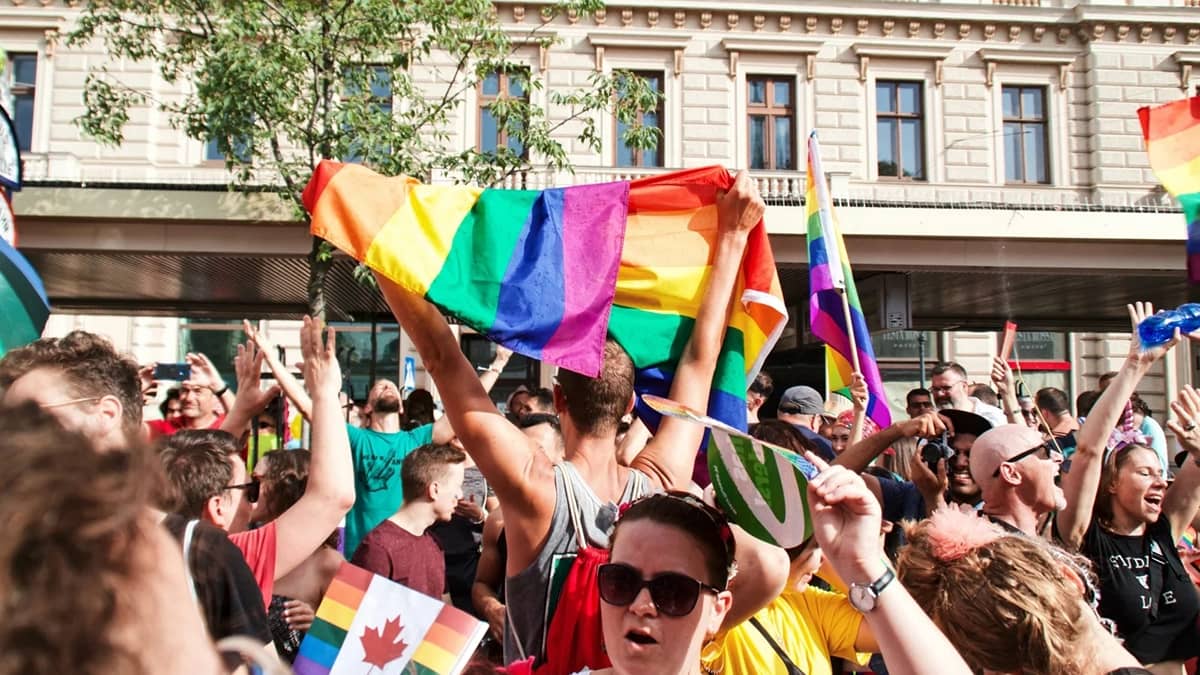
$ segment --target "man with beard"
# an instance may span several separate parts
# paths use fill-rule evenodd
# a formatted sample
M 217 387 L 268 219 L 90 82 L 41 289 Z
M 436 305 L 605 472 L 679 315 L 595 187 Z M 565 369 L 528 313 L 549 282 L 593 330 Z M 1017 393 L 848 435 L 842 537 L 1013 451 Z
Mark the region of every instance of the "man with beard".
M 371 412 L 368 425 L 362 428 L 347 424 L 355 476 L 356 500 L 345 520 L 344 555 L 350 559 L 364 537 L 374 528 L 398 511 L 403 502 L 401 468 L 405 458 L 416 449 L 427 444 L 447 444 L 456 436 L 447 416 L 407 431 L 402 430 L 403 404 L 400 390 L 392 380 L 380 379 L 374 383 L 369 393 L 366 406 Z M 309 420 L 312 403 L 303 386 L 279 360 L 274 345 L 248 322 L 244 322 L 243 327 L 247 335 L 266 356 L 266 361 L 281 389 L 305 418 Z M 492 363 L 479 377 L 486 391 L 490 391 L 513 353 L 500 347 Z

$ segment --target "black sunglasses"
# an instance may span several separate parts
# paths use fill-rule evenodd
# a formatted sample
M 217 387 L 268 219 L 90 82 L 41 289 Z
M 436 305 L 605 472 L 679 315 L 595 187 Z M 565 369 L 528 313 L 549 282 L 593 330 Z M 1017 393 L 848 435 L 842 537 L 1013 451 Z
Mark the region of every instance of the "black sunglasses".
M 1054 445 L 1052 441 L 1048 441 L 1022 452 L 1005 460 L 1001 463 L 1015 463 L 1031 455 L 1041 452 L 1042 453 L 1041 459 L 1049 459 L 1056 454 L 1061 454 L 1059 449 Z M 993 474 L 993 477 L 999 477 L 1000 473 L 999 465 Z
M 261 485 L 258 479 L 254 479 L 249 482 L 243 484 L 226 486 L 226 490 L 242 489 L 245 490 L 246 498 L 252 504 L 257 502 L 259 498 Z
M 662 573 L 648 580 L 644 579 L 640 571 L 624 563 L 605 563 L 598 568 L 598 588 L 601 599 L 611 605 L 621 607 L 631 605 L 643 588 L 648 589 L 655 608 L 665 616 L 682 617 L 691 613 L 699 600 L 701 590 L 720 594 L 721 590 L 683 574 L 672 572 Z

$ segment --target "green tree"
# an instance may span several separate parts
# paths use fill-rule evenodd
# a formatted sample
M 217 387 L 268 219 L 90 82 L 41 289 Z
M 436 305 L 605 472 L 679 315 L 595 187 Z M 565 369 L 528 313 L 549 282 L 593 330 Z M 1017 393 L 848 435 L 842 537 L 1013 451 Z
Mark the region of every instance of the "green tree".
M 195 140 L 216 142 L 232 174 L 231 189 L 273 188 L 293 206 L 297 220 L 309 222 L 300 196 L 320 158 L 355 160 L 387 175 L 405 174 L 428 180 L 437 170 L 459 181 L 487 186 L 530 169 L 571 170 L 563 143 L 577 137 L 598 152 L 601 144 L 597 124 L 611 114 L 633 123 L 624 141 L 638 148 L 654 147 L 659 131 L 636 124 L 638 111 L 655 109 L 658 94 L 629 73 L 594 74 L 585 88 L 547 91 L 550 107 L 567 112 L 554 115 L 522 98 L 503 98 L 489 105 L 496 122 L 524 153 L 503 147 L 489 153 L 451 148 L 450 123 L 465 94 L 491 73 L 504 72 L 527 92 L 544 88 L 514 57 L 514 46 L 531 43 L 551 49 L 554 41 L 544 30 L 560 12 L 590 13 L 604 6 L 601 0 L 569 0 L 543 10 L 544 21 L 517 35 L 502 28 L 491 0 L 241 0 L 95 0 L 87 5 L 66 41 L 72 46 L 100 40 L 113 61 L 152 62 L 165 82 L 179 84 L 184 94 L 164 101 L 121 80 L 121 73 L 101 65 L 89 72 L 84 91 L 85 111 L 76 121 L 83 131 L 103 144 L 120 145 L 131 106 L 154 106 L 169 114 L 173 124 Z M 315 237 L 310 255 L 309 304 L 314 316 L 325 315 L 324 279 L 332 263 L 331 246 Z

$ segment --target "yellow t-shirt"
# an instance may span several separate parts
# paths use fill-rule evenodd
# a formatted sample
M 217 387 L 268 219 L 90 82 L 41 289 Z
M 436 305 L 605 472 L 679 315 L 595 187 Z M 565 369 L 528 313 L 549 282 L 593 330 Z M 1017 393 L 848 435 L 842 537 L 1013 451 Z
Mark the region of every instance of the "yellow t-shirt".
M 863 617 L 843 595 L 809 587 L 802 591 L 787 590 L 755 615 L 758 620 L 794 663 L 808 675 L 833 675 L 830 660 L 833 655 L 865 666 L 871 655 L 855 652 L 854 645 Z M 746 621 L 707 644 L 702 653 L 702 664 L 710 672 L 718 672 L 722 675 L 787 675 L 786 666 L 759 630 Z

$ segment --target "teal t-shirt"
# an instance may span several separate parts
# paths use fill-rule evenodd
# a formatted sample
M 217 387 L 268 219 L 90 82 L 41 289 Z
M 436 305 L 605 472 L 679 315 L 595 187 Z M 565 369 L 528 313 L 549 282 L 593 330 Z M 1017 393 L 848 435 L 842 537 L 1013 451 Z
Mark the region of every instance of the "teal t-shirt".
M 372 529 L 399 509 L 403 501 L 401 478 L 401 466 L 405 457 L 418 447 L 432 442 L 432 425 L 425 425 L 412 430 L 392 433 L 382 432 L 347 425 L 355 474 L 356 501 L 346 517 L 345 538 L 345 557 L 350 560 L 361 541 Z

